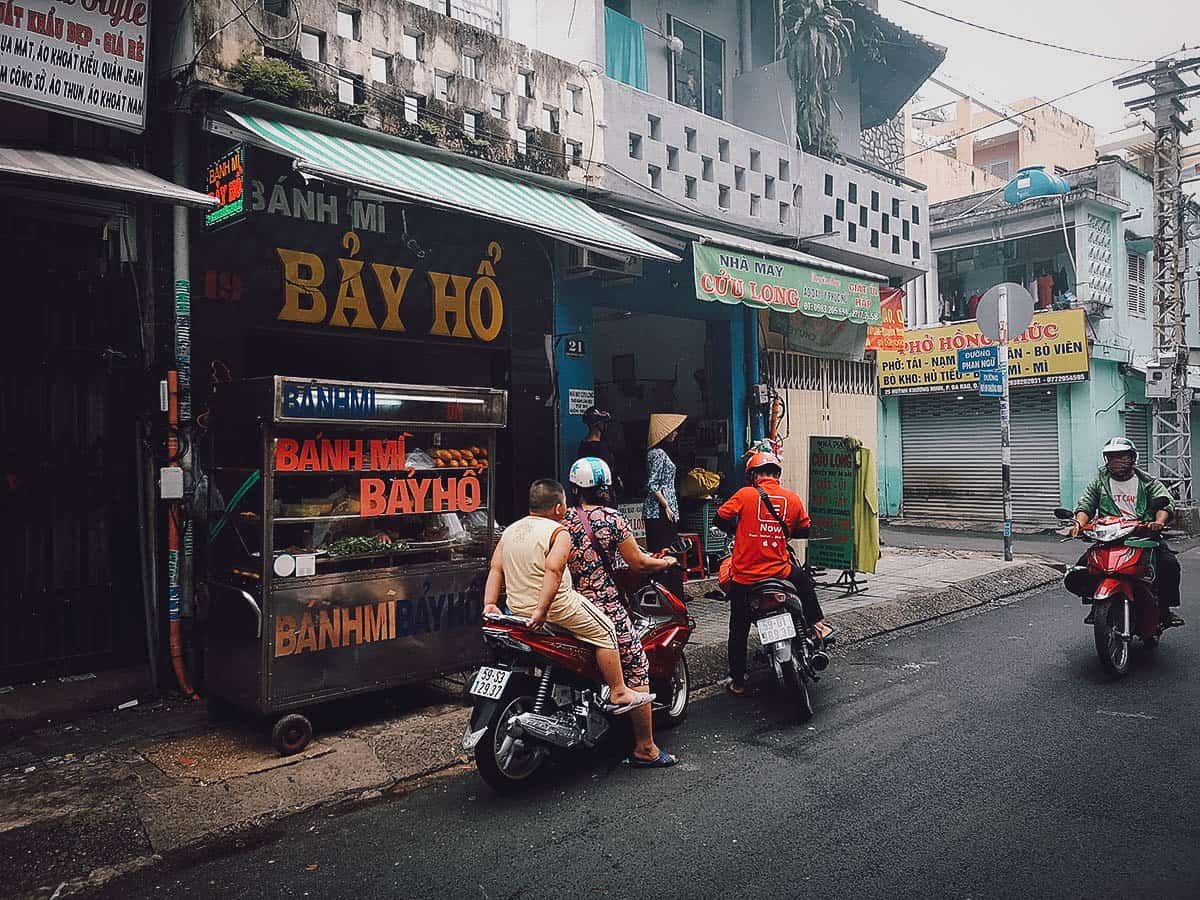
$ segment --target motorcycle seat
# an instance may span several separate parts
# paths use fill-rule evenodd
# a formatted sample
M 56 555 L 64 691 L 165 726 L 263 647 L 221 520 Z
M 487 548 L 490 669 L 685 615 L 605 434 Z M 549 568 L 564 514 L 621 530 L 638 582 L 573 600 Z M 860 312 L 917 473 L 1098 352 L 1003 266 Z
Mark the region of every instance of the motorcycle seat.
M 773 590 L 782 591 L 792 595 L 797 593 L 796 586 L 790 581 L 780 578 L 771 578 L 756 583 L 749 587 L 753 591 Z

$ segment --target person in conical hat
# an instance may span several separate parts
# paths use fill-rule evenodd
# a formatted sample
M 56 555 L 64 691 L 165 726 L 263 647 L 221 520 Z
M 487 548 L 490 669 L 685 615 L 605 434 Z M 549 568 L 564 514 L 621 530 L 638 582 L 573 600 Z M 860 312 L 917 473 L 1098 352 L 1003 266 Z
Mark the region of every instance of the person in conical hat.
M 679 542 L 679 509 L 675 486 L 676 466 L 668 451 L 675 441 L 680 428 L 686 420 L 686 415 L 669 413 L 655 413 L 650 417 L 647 441 L 647 492 L 643 513 L 645 521 L 647 546 L 651 552 L 662 550 Z

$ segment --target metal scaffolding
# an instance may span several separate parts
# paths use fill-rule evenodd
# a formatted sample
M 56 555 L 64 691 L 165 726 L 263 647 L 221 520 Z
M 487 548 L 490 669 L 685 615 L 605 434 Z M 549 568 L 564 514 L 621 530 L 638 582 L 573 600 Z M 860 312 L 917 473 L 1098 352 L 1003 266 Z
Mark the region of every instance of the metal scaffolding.
M 1183 76 L 1200 72 L 1200 56 L 1186 60 L 1160 60 L 1151 69 L 1113 81 L 1121 89 L 1137 86 L 1149 87 L 1150 94 L 1125 104 L 1132 111 L 1151 110 L 1155 137 L 1154 170 L 1154 359 L 1148 370 L 1148 396 L 1153 395 L 1152 456 L 1157 475 L 1180 503 L 1192 502 L 1192 469 L 1190 412 L 1192 392 L 1188 385 L 1188 352 L 1183 282 L 1185 255 L 1181 158 L 1181 138 L 1191 132 L 1191 125 L 1180 117 L 1186 112 L 1185 99 L 1200 95 L 1200 84 L 1189 83 Z M 1151 374 L 1163 370 L 1170 378 L 1158 391 L 1151 383 Z

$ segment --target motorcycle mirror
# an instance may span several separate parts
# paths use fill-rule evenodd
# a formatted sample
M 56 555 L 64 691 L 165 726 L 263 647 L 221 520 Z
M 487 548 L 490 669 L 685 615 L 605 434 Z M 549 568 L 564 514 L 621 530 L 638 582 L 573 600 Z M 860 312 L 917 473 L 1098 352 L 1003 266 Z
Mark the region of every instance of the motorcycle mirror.
M 1054 510 L 1054 514 L 1058 519 L 1065 520 L 1074 518 L 1074 513 L 1066 508 L 1059 507 Z

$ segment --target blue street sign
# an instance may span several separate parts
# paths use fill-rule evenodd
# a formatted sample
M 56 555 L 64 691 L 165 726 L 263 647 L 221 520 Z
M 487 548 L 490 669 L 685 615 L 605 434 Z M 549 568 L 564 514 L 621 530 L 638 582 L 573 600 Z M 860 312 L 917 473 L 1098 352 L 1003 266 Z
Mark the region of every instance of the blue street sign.
M 973 374 L 996 369 L 999 364 L 998 346 L 981 346 L 957 350 L 957 366 L 959 375 Z
M 1003 373 L 998 367 L 993 369 L 985 370 L 979 372 L 979 392 L 981 396 L 994 397 L 1000 397 L 1004 394 Z

